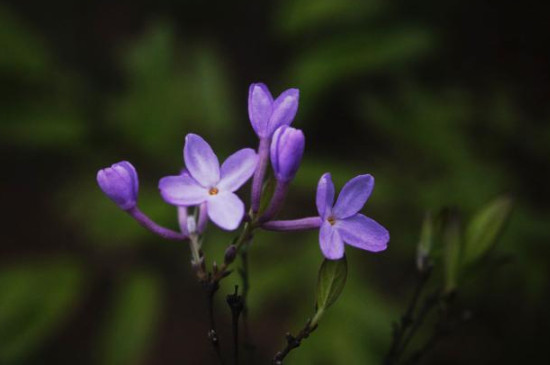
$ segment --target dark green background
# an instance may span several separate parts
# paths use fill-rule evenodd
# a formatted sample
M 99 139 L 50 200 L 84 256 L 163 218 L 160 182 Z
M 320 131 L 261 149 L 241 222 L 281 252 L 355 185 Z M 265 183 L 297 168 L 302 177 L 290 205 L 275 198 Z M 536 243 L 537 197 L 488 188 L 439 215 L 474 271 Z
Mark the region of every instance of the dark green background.
M 338 189 L 355 174 L 372 173 L 377 184 L 364 212 L 390 229 L 391 241 L 386 253 L 372 254 L 349 248 L 350 277 L 340 301 L 328 311 L 317 332 L 288 358 L 288 364 L 379 364 L 390 340 L 391 323 L 404 311 L 414 282 L 414 254 L 424 212 L 451 205 L 459 207 L 466 217 L 502 193 L 515 198 L 515 210 L 494 254 L 500 264 L 488 265 L 464 285 L 459 304 L 470 311 L 473 319 L 442 341 L 426 359 L 425 364 L 515 364 L 547 358 L 546 338 L 549 319 L 549 210 L 550 132 L 548 100 L 550 93 L 548 16 L 532 2 L 472 1 L 294 0 L 264 1 L 17 1 L 0 3 L 0 200 L 2 204 L 0 239 L 0 364 L 193 364 L 213 361 L 205 336 L 207 319 L 203 296 L 190 270 L 187 245 L 162 241 L 141 228 L 101 194 L 94 180 L 98 169 L 124 159 L 132 161 L 140 174 L 140 205 L 152 218 L 175 229 L 175 209 L 162 201 L 156 190 L 158 179 L 181 169 L 183 138 L 189 131 L 203 135 L 221 157 L 257 143 L 247 117 L 247 95 L 249 83 L 263 80 L 276 95 L 290 86 L 301 90 L 300 108 L 294 124 L 306 134 L 306 153 L 282 215 L 292 218 L 315 214 L 314 197 L 317 180 L 326 171 L 332 172 Z M 298 330 L 312 312 L 316 271 L 322 259 L 315 232 L 297 234 L 259 233 L 251 253 L 251 321 L 260 364 L 283 345 L 283 332 Z M 210 226 L 205 247 L 210 258 L 221 260 L 223 249 L 233 236 Z M 221 299 L 217 306 L 222 327 L 228 324 L 229 312 Z M 229 278 L 218 299 L 231 291 L 237 277 Z M 229 345 L 229 333 L 224 329 L 221 344 Z

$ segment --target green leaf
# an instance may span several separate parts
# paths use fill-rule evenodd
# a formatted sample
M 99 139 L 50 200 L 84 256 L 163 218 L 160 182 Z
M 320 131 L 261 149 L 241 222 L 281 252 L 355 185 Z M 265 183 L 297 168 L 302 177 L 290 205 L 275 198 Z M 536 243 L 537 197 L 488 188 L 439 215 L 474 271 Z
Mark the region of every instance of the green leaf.
M 332 26 L 337 26 L 348 25 L 354 22 L 360 22 L 379 14 L 386 6 L 385 2 L 377 0 L 341 0 L 337 1 L 331 0 L 289 0 L 279 2 L 279 6 L 275 8 L 274 25 L 280 34 L 294 36 L 303 36 L 309 32 L 313 32 L 328 29 Z
M 459 218 L 453 214 L 448 221 L 444 228 L 443 234 L 444 248 L 445 285 L 445 291 L 449 293 L 455 290 L 457 286 L 457 283 L 460 270 L 461 260 L 461 236 Z
M 144 363 L 146 354 L 153 337 L 153 332 L 156 326 L 159 314 L 160 298 L 159 284 L 155 277 L 143 272 L 136 272 L 130 277 L 123 281 L 117 289 L 114 302 L 102 332 L 99 344 L 99 364 L 110 365 L 131 365 Z
M 427 265 L 431 250 L 433 242 L 433 233 L 434 229 L 433 225 L 433 220 L 431 214 L 427 212 L 423 222 L 421 234 L 419 242 L 417 248 L 417 267 L 419 271 L 425 270 Z
M 466 230 L 464 260 L 465 264 L 473 263 L 484 256 L 495 244 L 504 227 L 506 222 L 510 215 L 512 208 L 512 199 L 506 196 L 496 199 L 485 206 L 472 218 Z
M 45 340 L 50 339 L 63 324 L 65 319 L 72 314 L 81 293 L 83 274 L 82 268 L 74 261 L 67 259 L 56 259 L 45 262 L 38 262 L 13 265 L 2 269 L 0 276 L 0 363 L 5 364 L 19 362 L 31 355 Z
M 316 306 L 318 312 L 323 311 L 332 305 L 339 297 L 345 285 L 347 276 L 347 260 L 345 256 L 339 260 L 331 260 L 325 259 L 322 264 L 319 271 L 318 276 L 316 299 L 317 299 Z

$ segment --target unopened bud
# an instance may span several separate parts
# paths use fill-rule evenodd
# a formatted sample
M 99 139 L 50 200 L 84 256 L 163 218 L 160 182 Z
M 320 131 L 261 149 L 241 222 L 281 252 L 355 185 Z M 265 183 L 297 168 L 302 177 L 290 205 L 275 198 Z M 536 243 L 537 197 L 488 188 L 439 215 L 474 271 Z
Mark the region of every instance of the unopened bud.
M 126 161 L 122 161 L 114 164 L 110 167 L 98 171 L 97 176 L 97 181 L 102 191 L 123 210 L 130 210 L 136 206 L 138 191 L 138 177 L 135 169 L 132 164 Z
M 231 245 L 225 250 L 224 261 L 227 265 L 228 264 L 234 261 L 235 258 L 237 254 L 237 248 L 235 245 Z

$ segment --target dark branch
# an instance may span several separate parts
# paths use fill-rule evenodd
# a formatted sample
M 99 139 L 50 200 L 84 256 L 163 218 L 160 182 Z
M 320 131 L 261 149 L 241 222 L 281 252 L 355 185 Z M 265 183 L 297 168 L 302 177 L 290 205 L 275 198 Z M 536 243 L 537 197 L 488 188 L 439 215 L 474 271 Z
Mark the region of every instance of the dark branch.
M 286 341 L 287 343 L 284 349 L 276 353 L 272 361 L 272 365 L 282 365 L 285 357 L 294 349 L 300 346 L 302 341 L 307 338 L 308 338 L 311 333 L 317 328 L 317 325 L 311 326 L 311 320 L 308 320 L 304 328 L 300 331 L 296 337 L 293 336 L 289 333 L 286 334 Z

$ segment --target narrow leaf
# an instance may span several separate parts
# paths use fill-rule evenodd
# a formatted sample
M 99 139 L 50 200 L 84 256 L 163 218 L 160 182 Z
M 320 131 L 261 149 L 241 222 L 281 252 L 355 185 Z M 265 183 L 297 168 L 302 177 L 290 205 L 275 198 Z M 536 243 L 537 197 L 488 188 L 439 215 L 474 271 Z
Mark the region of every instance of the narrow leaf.
M 472 263 L 484 256 L 495 244 L 499 235 L 502 231 L 511 212 L 512 206 L 512 199 L 506 196 L 496 199 L 485 206 L 474 216 L 467 227 L 465 239 L 465 252 L 464 257 L 465 263 Z
M 347 274 L 347 260 L 345 256 L 339 260 L 324 260 L 320 268 L 318 276 L 317 291 L 317 301 L 316 306 L 318 311 L 327 309 L 330 306 L 337 300 L 343 289 L 346 282 Z
M 431 250 L 433 241 L 433 222 L 432 215 L 428 212 L 425 217 L 423 222 L 421 234 L 419 242 L 417 248 L 417 267 L 419 271 L 425 270 Z
M 445 283 L 445 290 L 448 294 L 456 289 L 460 268 L 461 260 L 461 236 L 459 218 L 453 213 L 444 228 L 443 236 L 444 244 Z
M 53 337 L 73 314 L 78 306 L 86 273 L 76 260 L 69 258 L 57 258 L 46 262 L 30 262 L 8 265 L 0 270 L 0 364 L 24 363 L 27 357 L 32 356 L 49 339 Z
M 113 305 L 100 334 L 98 354 L 98 363 L 105 365 L 125 365 L 145 363 L 147 353 L 152 341 L 159 316 L 160 298 L 160 290 L 157 278 L 145 272 L 134 272 L 132 276 L 125 279 L 117 289 Z

